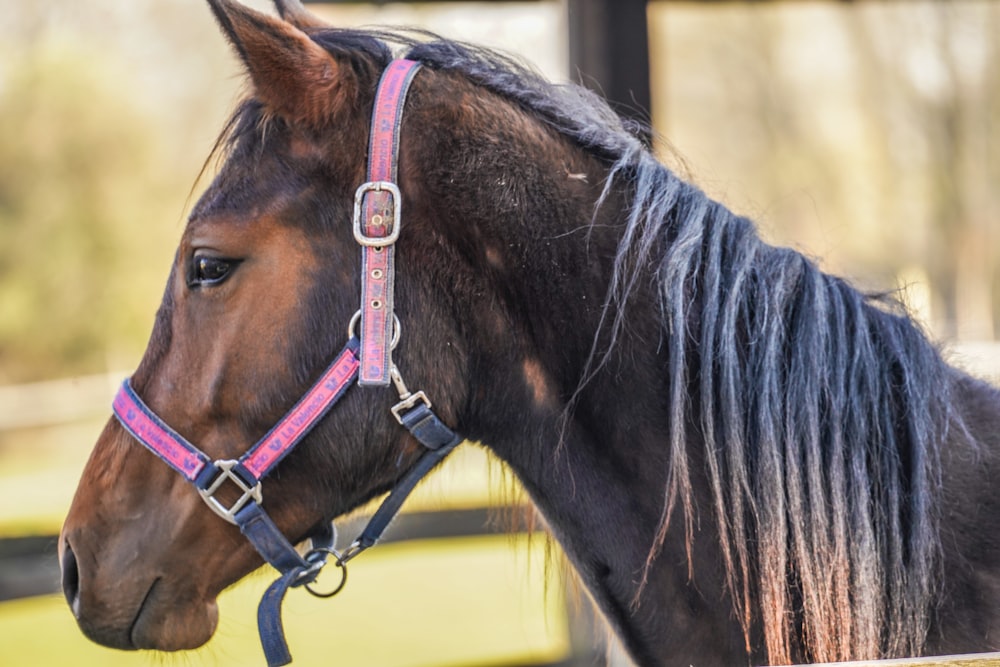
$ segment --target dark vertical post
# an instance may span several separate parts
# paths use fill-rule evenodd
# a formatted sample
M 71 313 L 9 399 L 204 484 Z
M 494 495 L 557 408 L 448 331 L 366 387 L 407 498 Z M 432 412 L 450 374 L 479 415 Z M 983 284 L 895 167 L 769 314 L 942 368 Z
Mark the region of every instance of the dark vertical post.
M 649 124 L 651 102 L 649 64 L 649 44 L 646 0 L 567 0 L 569 39 L 570 78 L 604 95 L 616 111 L 645 125 Z

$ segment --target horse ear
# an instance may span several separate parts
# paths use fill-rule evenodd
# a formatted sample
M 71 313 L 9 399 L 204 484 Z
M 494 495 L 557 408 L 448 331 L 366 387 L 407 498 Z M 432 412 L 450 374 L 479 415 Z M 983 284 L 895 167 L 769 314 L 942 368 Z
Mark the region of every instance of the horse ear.
M 329 27 L 326 23 L 307 10 L 299 0 L 274 0 L 275 7 L 282 19 L 303 30 L 312 29 L 321 29 Z
M 243 61 L 254 85 L 256 95 L 270 111 L 292 122 L 302 122 L 314 126 L 322 125 L 348 96 L 353 77 L 349 67 L 343 67 L 323 48 L 311 40 L 307 34 L 291 23 L 263 14 L 231 0 L 208 0 L 218 22 Z

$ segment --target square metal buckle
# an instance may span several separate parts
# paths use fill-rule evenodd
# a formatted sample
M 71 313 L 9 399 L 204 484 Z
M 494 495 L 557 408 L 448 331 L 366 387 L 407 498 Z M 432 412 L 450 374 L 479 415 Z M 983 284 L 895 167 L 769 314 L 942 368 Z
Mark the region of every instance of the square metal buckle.
M 236 525 L 235 514 L 251 500 L 262 504 L 262 493 L 260 481 L 252 487 L 248 486 L 242 478 L 231 470 L 240 463 L 235 460 L 218 460 L 213 464 L 220 472 L 206 489 L 198 489 L 199 494 L 206 503 L 214 512 L 227 521 Z M 241 496 L 228 507 L 214 496 L 217 490 L 227 481 L 231 481 L 241 492 Z
M 353 226 L 354 237 L 359 244 L 366 247 L 384 247 L 394 244 L 398 239 L 400 228 L 401 212 L 400 208 L 401 196 L 399 189 L 394 183 L 386 181 L 371 181 L 363 184 L 356 190 L 354 203 Z M 363 222 L 363 204 L 364 196 L 370 192 L 388 192 L 392 198 L 392 217 L 391 226 L 386 236 L 370 236 L 366 235 Z
M 403 425 L 403 413 L 410 410 L 418 403 L 423 403 L 428 410 L 433 406 L 423 391 L 417 391 L 401 400 L 391 408 L 391 412 L 399 423 Z

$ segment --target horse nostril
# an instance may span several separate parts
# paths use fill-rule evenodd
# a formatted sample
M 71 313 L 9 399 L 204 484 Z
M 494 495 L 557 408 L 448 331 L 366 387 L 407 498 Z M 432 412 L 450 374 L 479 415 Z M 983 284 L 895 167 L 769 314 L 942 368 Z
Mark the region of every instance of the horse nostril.
M 80 599 L 79 596 L 79 572 L 76 557 L 70 545 L 66 542 L 61 561 L 62 579 L 62 585 L 63 591 L 74 615 L 74 617 L 79 618 Z

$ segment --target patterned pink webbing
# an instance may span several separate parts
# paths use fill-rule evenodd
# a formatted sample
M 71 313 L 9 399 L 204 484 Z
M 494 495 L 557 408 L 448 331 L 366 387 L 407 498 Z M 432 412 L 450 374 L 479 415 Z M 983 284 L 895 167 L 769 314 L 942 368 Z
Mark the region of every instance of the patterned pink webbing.
M 289 413 L 243 457 L 242 464 L 258 479 L 262 478 L 308 431 L 326 412 L 345 390 L 355 376 L 359 365 L 359 361 L 354 350 L 349 347 L 344 349 L 323 375 L 303 397 Z
M 379 87 L 372 120 L 368 176 L 370 181 L 392 181 L 395 176 L 396 143 L 398 139 L 396 133 L 402 112 L 404 98 L 407 92 L 410 79 L 420 65 L 414 61 L 403 59 L 398 59 L 391 62 L 383 74 Z
M 196 450 L 171 430 L 137 400 L 126 381 L 119 390 L 113 401 L 113 411 L 122 425 L 137 439 L 154 453 L 189 480 L 193 481 L 208 462 L 207 457 Z
M 362 384 L 385 385 L 389 384 L 389 372 L 393 326 L 393 300 L 394 248 L 390 245 L 382 248 L 364 247 L 363 254 L 361 337 L 362 344 L 359 380 Z M 394 181 L 396 177 L 395 163 L 398 150 L 399 130 L 404 103 L 409 84 L 420 65 L 414 61 L 399 59 L 391 62 L 383 74 L 378 90 L 373 113 L 369 151 L 368 182 Z M 401 205 L 386 191 L 371 191 L 364 197 L 363 216 L 363 232 L 370 237 L 384 237 L 388 235 L 395 208 Z
M 286 454 L 292 449 L 341 396 L 356 375 L 359 364 L 355 343 L 345 347 L 320 378 L 290 411 L 256 444 L 241 459 L 242 466 L 259 480 Z M 175 432 L 146 406 L 126 381 L 113 400 L 113 411 L 121 424 L 148 449 L 193 483 L 210 461 L 208 456 Z

